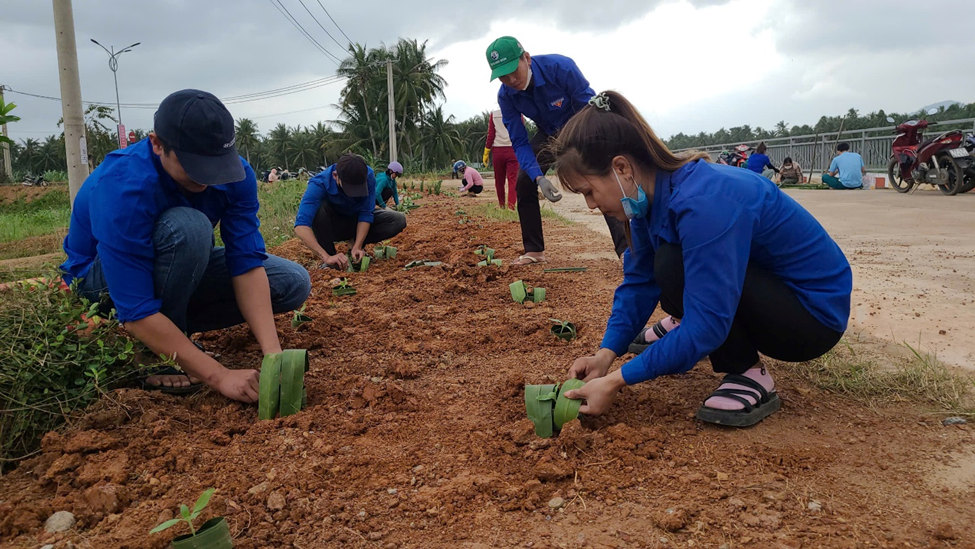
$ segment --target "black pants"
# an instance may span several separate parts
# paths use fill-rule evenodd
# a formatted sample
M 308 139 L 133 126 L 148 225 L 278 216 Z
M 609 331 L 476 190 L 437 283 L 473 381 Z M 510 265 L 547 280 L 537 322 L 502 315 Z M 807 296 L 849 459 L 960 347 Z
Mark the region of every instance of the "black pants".
M 755 366 L 759 359 L 759 352 L 774 359 L 787 362 L 802 362 L 818 358 L 833 348 L 843 335 L 825 326 L 809 313 L 789 287 L 783 281 L 766 271 L 750 263 L 747 268 L 741 298 L 728 337 L 720 347 L 709 355 L 714 372 L 740 374 Z M 683 318 L 684 271 L 682 248 L 678 245 L 664 243 L 656 252 L 654 272 L 662 292 L 660 302 L 663 311 L 678 319 Z
M 516 182 L 517 210 L 519 214 L 524 248 L 526 253 L 531 252 L 543 252 L 545 248 L 538 194 L 538 186 L 523 169 L 519 169 Z M 544 175 L 556 161 L 549 147 L 553 137 L 539 130 L 530 142 L 541 170 Z M 613 239 L 615 251 L 619 257 L 626 249 L 626 241 L 623 224 L 614 218 L 604 215 L 607 224 Z
M 317 241 L 328 254 L 332 255 L 336 253 L 334 242 L 355 239 L 358 222 L 358 215 L 338 215 L 328 203 L 323 201 L 312 224 L 312 229 Z M 407 222 L 405 214 L 387 209 L 375 209 L 374 214 L 374 219 L 371 225 L 364 244 L 377 243 L 394 237 L 405 229 Z
M 386 204 L 387 205 L 389 200 L 393 197 L 393 193 L 391 189 L 385 188 L 381 194 L 381 199 L 385 208 Z
M 468 189 L 468 192 L 475 194 L 479 194 L 484 191 L 483 190 L 483 186 L 481 185 L 475 185 Z

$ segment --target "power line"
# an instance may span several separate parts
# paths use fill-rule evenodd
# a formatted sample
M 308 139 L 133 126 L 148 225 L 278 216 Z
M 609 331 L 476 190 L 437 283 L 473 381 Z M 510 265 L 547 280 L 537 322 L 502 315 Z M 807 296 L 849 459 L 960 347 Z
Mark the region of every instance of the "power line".
M 293 26 L 301 32 L 303 36 L 316 46 L 323 54 L 327 56 L 338 66 L 341 61 L 339 58 L 330 52 L 325 48 L 307 32 L 301 24 L 295 19 L 281 2 L 281 0 L 269 0 L 286 18 Z
M 226 104 L 240 104 L 275 98 L 315 89 L 341 81 L 346 78 L 336 75 L 303 83 L 266 91 L 227 97 L 220 99 Z M 48 100 L 61 101 L 60 97 L 37 94 L 6 88 L 11 93 Z M 144 109 L 158 109 L 158 103 L 127 103 L 121 105 L 127 108 Z M 114 102 L 82 101 L 85 105 L 115 106 Z
M 322 106 L 299 110 L 273 114 L 269 115 L 265 115 L 249 117 L 251 119 L 257 119 L 273 117 L 281 116 L 299 113 L 312 111 L 319 110 L 332 107 L 332 105 L 325 105 Z
M 333 23 L 348 41 L 350 45 L 354 43 L 351 39 L 338 24 L 332 17 L 328 11 L 322 4 L 320 0 L 316 0 L 322 9 Z
M 333 35 L 323 26 L 315 16 L 308 8 L 305 4 L 303 0 L 298 0 L 299 2 L 305 10 L 312 18 L 315 22 L 328 36 L 334 42 L 343 50 L 345 50 L 347 46 L 343 45 L 335 39 Z

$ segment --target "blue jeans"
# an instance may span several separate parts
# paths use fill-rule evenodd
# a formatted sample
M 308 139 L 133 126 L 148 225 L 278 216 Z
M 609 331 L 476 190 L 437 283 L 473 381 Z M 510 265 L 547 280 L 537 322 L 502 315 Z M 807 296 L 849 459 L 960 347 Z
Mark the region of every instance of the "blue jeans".
M 165 211 L 156 222 L 152 236 L 155 252 L 153 275 L 156 297 L 162 301 L 161 312 L 186 333 L 196 333 L 225 328 L 246 322 L 238 307 L 226 261 L 225 248 L 214 246 L 213 228 L 208 218 L 200 211 L 186 207 L 177 207 Z M 308 272 L 298 264 L 269 254 L 264 264 L 269 283 L 273 313 L 280 313 L 298 309 L 310 293 L 311 285 Z M 96 257 L 87 275 L 79 283 L 77 290 L 81 296 L 93 302 L 101 302 L 104 308 L 114 307 L 108 295 L 108 286 L 100 259 Z

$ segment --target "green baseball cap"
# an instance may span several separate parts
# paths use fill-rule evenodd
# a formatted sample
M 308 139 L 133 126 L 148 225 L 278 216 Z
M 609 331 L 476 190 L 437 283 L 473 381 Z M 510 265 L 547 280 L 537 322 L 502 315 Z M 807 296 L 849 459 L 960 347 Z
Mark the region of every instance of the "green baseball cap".
M 487 49 L 486 54 L 487 60 L 492 70 L 491 80 L 512 73 L 517 69 L 519 60 L 525 50 L 516 38 L 509 36 L 504 36 L 494 40 Z

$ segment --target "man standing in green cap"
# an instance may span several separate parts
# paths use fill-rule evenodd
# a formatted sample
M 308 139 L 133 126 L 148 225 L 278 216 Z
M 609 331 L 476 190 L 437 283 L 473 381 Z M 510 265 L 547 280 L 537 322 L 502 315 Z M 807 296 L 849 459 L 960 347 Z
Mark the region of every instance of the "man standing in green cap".
M 528 265 L 545 261 L 543 235 L 538 190 L 550 201 L 555 202 L 561 200 L 561 192 L 544 176 L 555 160 L 546 147 L 574 114 L 583 108 L 595 94 L 588 82 L 572 59 L 559 55 L 541 55 L 532 57 L 514 37 L 504 36 L 496 40 L 487 48 L 486 57 L 492 71 L 491 80 L 500 79 L 502 85 L 497 96 L 504 125 L 507 129 L 520 166 L 516 185 L 517 203 L 525 252 L 513 265 Z M 627 247 L 623 223 L 604 215 L 611 233 L 617 255 L 621 256 Z M 530 141 L 522 120 L 522 115 L 534 121 L 539 129 L 537 133 Z

